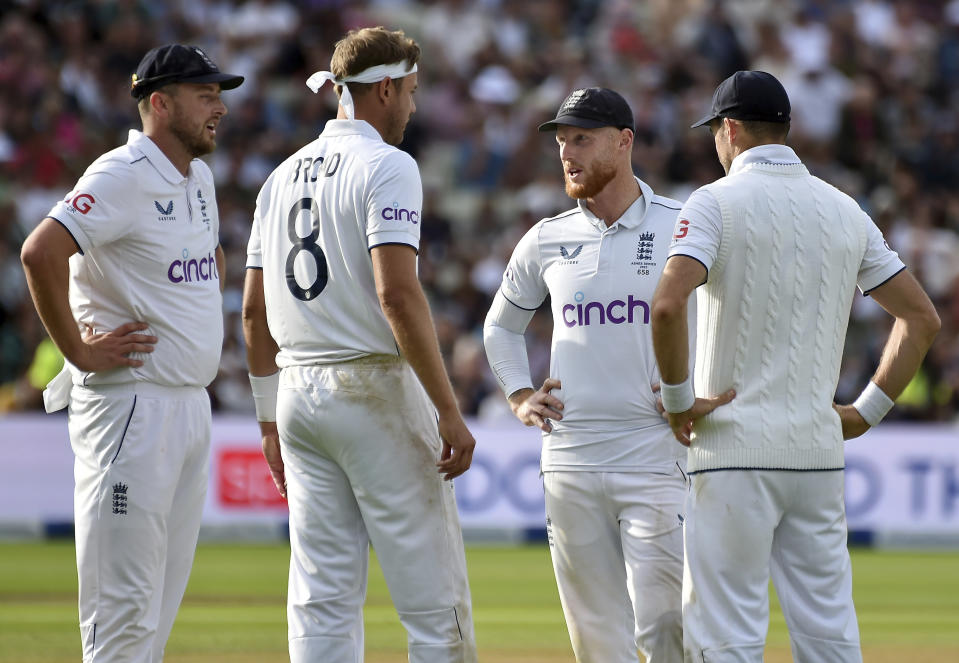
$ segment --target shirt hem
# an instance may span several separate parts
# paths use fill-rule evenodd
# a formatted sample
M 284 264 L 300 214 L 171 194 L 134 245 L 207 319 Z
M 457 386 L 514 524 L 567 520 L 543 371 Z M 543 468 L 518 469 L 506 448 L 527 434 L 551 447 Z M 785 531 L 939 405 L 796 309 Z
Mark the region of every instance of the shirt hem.
M 687 472 L 690 476 L 707 473 L 726 471 L 769 471 L 792 472 L 808 472 L 841 471 L 845 471 L 845 466 L 839 467 L 809 468 L 773 467 L 718 467 L 709 469 L 691 470 Z
M 829 449 L 745 448 L 708 449 L 698 448 L 695 440 L 689 451 L 688 460 L 688 472 L 695 473 L 711 470 L 730 469 L 806 470 L 832 470 L 845 467 L 844 451 L 841 446 Z

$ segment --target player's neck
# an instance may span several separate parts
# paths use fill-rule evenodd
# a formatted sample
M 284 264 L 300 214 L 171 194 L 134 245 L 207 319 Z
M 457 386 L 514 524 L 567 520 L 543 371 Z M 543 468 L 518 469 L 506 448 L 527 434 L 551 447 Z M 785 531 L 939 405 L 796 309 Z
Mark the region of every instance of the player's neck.
M 144 134 L 151 139 L 182 175 L 188 176 L 190 164 L 193 159 L 193 157 L 179 139 L 167 132 L 145 129 Z
M 386 135 L 385 130 L 388 125 L 386 117 L 382 114 L 375 113 L 364 107 L 357 107 L 354 119 L 364 121 L 374 128 L 383 140 L 386 141 Z M 349 119 L 344 110 L 340 105 L 336 119 Z
M 628 174 L 618 175 L 612 180 L 594 197 L 586 199 L 586 205 L 593 214 L 604 221 L 607 227 L 611 227 L 642 194 L 638 183 L 630 171 Z

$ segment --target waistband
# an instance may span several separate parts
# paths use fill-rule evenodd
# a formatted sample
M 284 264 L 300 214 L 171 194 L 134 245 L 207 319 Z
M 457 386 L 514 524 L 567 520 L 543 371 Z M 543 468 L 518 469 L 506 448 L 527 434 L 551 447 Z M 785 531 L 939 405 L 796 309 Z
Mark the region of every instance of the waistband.
M 122 383 L 87 385 L 89 386 L 74 385 L 74 389 L 90 391 L 94 393 L 106 396 L 117 396 L 131 394 L 147 397 L 182 399 L 190 398 L 206 394 L 206 390 L 202 387 L 192 385 L 188 386 L 172 386 L 140 381 Z
M 406 363 L 406 359 L 399 355 L 385 354 L 371 354 L 352 359 L 335 362 L 329 362 L 306 364 L 297 364 L 284 367 L 280 370 L 299 369 L 326 368 L 338 367 L 343 368 L 347 368 L 367 366 L 387 366 Z

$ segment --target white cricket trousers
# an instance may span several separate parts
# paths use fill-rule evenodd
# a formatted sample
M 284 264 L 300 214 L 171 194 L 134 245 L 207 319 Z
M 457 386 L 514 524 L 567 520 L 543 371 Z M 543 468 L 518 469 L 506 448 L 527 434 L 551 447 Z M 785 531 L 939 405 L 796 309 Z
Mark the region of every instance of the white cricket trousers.
M 684 655 L 681 617 L 682 551 L 682 525 L 687 483 L 679 464 L 671 473 L 623 472 L 545 471 L 544 478 L 547 526 L 555 575 L 574 654 L 578 663 L 636 663 L 638 649 L 649 663 L 679 663 Z
M 477 660 L 464 550 L 452 482 L 443 481 L 435 465 L 442 451 L 435 412 L 411 367 L 398 357 L 375 356 L 351 362 L 281 369 L 277 419 L 288 489 L 291 553 L 288 598 L 289 651 L 292 663 L 360 663 L 363 659 L 363 606 L 366 592 L 370 543 L 375 549 L 401 622 L 408 634 L 409 663 L 471 663 Z
M 768 588 L 770 573 L 789 629 L 793 660 L 797 663 L 861 663 L 858 626 L 852 596 L 852 578 L 844 506 L 844 473 L 840 471 L 722 470 L 692 474 L 685 528 L 685 556 L 683 607 L 686 661 L 700 663 L 761 663 L 769 618 Z
M 73 386 L 69 411 L 69 432 L 75 459 L 75 530 L 79 587 L 79 616 L 84 663 L 160 663 L 188 580 L 193 561 L 207 487 L 211 421 L 210 402 L 205 390 L 198 387 L 171 388 L 145 382 L 92 387 Z

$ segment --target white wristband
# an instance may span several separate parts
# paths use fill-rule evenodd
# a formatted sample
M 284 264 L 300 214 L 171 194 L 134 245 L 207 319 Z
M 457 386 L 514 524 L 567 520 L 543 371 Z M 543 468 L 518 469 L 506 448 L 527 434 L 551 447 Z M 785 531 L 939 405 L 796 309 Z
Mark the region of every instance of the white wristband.
M 686 380 L 679 384 L 671 385 L 664 382 L 660 383 L 660 392 L 664 408 L 668 413 L 677 413 L 684 412 L 692 408 L 695 402 L 695 396 L 691 381 L 691 377 L 688 376 Z
M 278 393 L 280 371 L 271 375 L 259 377 L 249 374 L 250 383 L 254 400 L 257 420 L 261 422 L 276 422 L 277 391 Z
M 894 401 L 873 382 L 871 380 L 853 404 L 853 406 L 870 426 L 876 426 L 886 415 L 894 405 Z

